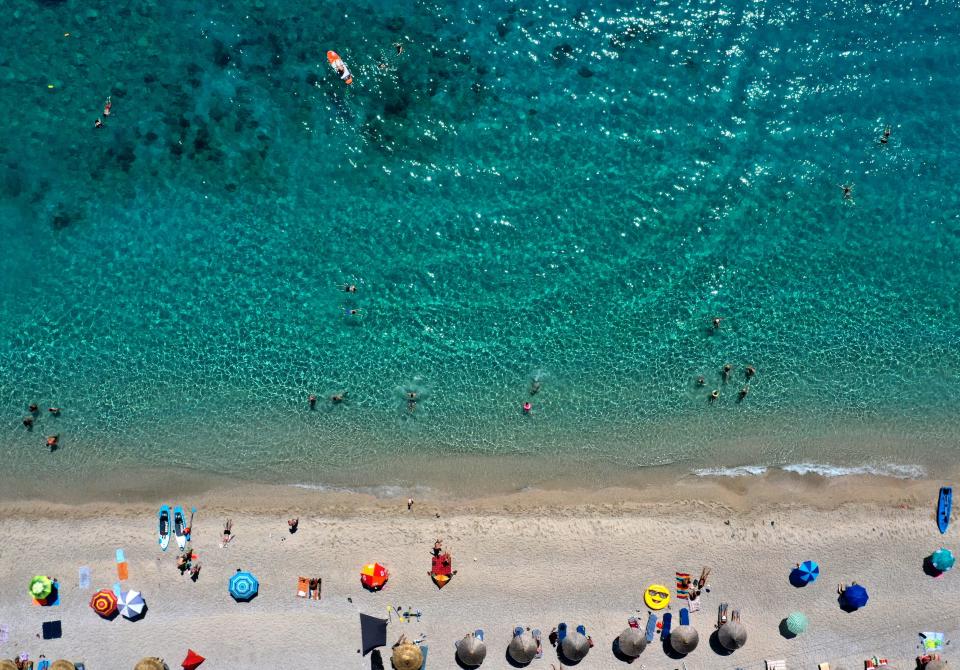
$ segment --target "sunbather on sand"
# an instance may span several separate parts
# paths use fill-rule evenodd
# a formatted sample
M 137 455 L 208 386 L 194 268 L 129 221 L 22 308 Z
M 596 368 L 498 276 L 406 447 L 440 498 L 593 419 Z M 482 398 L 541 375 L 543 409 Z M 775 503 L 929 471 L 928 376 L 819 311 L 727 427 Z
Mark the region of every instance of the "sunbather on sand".
M 198 562 L 191 567 L 190 572 L 191 576 L 191 580 L 195 582 L 198 580 L 201 567 L 201 564 Z
M 436 556 L 440 556 L 442 549 L 442 540 L 438 538 L 435 542 L 432 551 L 432 555 Z

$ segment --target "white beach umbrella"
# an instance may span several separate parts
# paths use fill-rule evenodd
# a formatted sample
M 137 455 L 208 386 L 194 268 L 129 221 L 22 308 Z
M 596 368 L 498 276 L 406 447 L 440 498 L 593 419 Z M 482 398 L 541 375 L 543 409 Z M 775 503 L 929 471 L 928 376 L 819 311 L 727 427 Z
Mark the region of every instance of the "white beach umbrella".
M 145 608 L 145 602 L 140 592 L 134 590 L 130 590 L 121 594 L 118 600 L 118 606 L 120 614 L 125 618 L 133 620 L 142 615 Z

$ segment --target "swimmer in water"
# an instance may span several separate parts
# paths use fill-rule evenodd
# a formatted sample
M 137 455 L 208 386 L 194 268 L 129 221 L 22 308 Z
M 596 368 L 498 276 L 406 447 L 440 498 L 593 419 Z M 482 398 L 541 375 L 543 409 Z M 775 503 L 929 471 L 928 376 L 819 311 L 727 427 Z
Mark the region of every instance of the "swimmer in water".
M 348 394 L 349 393 L 345 391 L 340 393 L 332 395 L 330 398 L 331 403 L 336 404 L 343 403 Z
M 316 405 L 317 400 L 317 396 L 314 394 L 310 394 L 308 398 L 308 404 L 310 408 L 310 409 L 314 409 Z
M 720 328 L 722 320 L 720 317 L 715 317 L 712 321 L 712 326 L 714 330 L 718 330 Z
M 355 316 L 360 314 L 360 310 L 358 309 L 345 309 L 344 311 L 345 315 L 350 316 Z
M 29 412 L 33 414 L 34 414 L 38 413 L 39 409 L 38 405 L 35 403 L 31 403 L 28 407 Z
M 104 103 L 103 114 L 106 117 L 110 115 L 112 106 L 112 96 L 108 96 L 108 97 Z
M 342 288 L 345 292 L 352 293 L 356 293 L 357 291 L 357 286 L 353 284 L 344 284 L 343 286 L 342 284 Z
M 49 407 L 48 410 L 49 413 L 54 416 L 59 416 L 59 415 L 61 411 L 59 407 Z
M 729 379 L 732 369 L 732 365 L 728 363 L 723 366 L 722 370 L 722 374 L 723 382 L 726 383 Z
M 404 46 L 400 43 L 394 43 L 393 45 L 396 50 L 396 54 L 397 56 L 402 55 Z
M 59 436 L 58 434 L 49 436 L 46 439 L 46 443 L 50 450 L 50 451 L 54 451 L 58 446 L 59 440 Z
M 705 386 L 705 377 L 703 376 L 698 376 L 696 382 L 697 386 L 701 387 Z
M 33 426 L 34 422 L 34 416 L 28 415 L 23 418 L 22 422 L 24 426 L 29 430 L 31 430 Z
M 741 401 L 748 395 L 749 391 L 749 386 L 745 386 L 739 391 L 738 396 L 738 400 Z
M 892 131 L 890 126 L 886 126 L 883 132 L 883 134 L 879 141 L 882 145 L 888 144 L 890 135 Z
M 97 129 L 101 129 L 104 125 L 101 119 L 97 118 L 95 121 L 94 127 Z
M 756 369 L 752 366 L 747 366 L 745 370 L 745 374 L 747 379 L 754 377 L 756 373 Z
M 417 406 L 418 394 L 414 391 L 410 391 L 406 393 L 407 400 L 407 404 L 408 412 L 414 412 Z
M 719 390 L 714 389 L 711 393 L 709 397 L 709 401 L 712 402 L 716 401 L 719 398 L 720 394 Z
M 534 396 L 541 390 L 542 384 L 540 380 L 535 378 L 531 380 L 529 392 L 530 396 Z
M 524 414 L 530 414 L 532 410 L 532 404 L 528 401 L 523 403 L 522 408 Z
M 853 185 L 839 185 L 843 192 L 843 200 L 853 200 L 852 191 Z

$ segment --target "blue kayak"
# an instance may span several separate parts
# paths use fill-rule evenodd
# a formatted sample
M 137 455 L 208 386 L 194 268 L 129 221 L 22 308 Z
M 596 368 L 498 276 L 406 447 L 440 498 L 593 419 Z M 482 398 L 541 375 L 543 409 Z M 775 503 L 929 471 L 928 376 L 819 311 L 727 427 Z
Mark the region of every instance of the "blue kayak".
M 952 487 L 946 486 L 940 489 L 937 511 L 937 524 L 941 534 L 946 534 L 950 521 L 952 505 Z

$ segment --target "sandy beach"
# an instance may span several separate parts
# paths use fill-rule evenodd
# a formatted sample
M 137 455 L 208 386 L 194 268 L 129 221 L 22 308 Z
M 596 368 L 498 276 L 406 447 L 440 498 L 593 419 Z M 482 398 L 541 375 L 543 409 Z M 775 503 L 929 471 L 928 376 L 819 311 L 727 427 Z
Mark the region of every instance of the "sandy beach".
M 921 630 L 960 634 L 960 583 L 954 573 L 933 579 L 922 571 L 923 558 L 942 545 L 955 550 L 954 538 L 937 534 L 932 513 L 932 483 L 873 479 L 800 483 L 784 478 L 760 483 L 686 482 L 653 498 L 651 490 L 542 491 L 457 502 L 420 499 L 409 512 L 403 498 L 377 499 L 357 494 L 322 494 L 283 486 L 210 491 L 194 500 L 169 501 L 198 506 L 193 545 L 203 567 L 197 583 L 177 573 L 175 545 L 161 553 L 155 538 L 155 505 L 148 502 L 90 502 L 76 506 L 32 500 L 0 505 L 0 533 L 7 540 L 0 549 L 0 624 L 9 625 L 9 639 L 0 646 L 2 658 L 22 652 L 85 662 L 88 669 L 123 670 L 145 655 L 161 656 L 175 669 L 190 647 L 208 658 L 205 668 L 362 668 L 358 612 L 386 617 L 390 606 L 422 611 L 421 621 L 390 622 L 388 639 L 426 636 L 429 669 L 455 668 L 454 642 L 477 627 L 485 630 L 488 652 L 483 668 L 511 668 L 504 653 L 515 625 L 539 628 L 546 635 L 557 623 L 584 624 L 596 644 L 578 668 L 625 668 L 610 647 L 631 616 L 647 619 L 641 593 L 651 582 L 671 585 L 676 569 L 698 574 L 703 565 L 713 569 L 701 611 L 691 615 L 702 642 L 686 659 L 671 659 L 659 644 L 649 645 L 632 668 L 760 668 L 764 659 L 785 659 L 789 668 L 813 668 L 819 662 L 853 670 L 873 655 L 885 656 L 898 668 L 913 667 Z M 116 582 L 115 549 L 124 549 L 130 565 L 129 587 L 143 591 L 149 610 L 140 622 L 100 620 L 87 606 L 92 592 Z M 745 647 L 724 657 L 709 642 L 721 601 L 740 611 L 750 636 Z M 432 542 L 439 536 L 452 554 L 459 574 L 440 592 L 427 576 Z M 31 605 L 26 586 L 34 574 L 48 574 L 62 583 L 62 604 L 56 608 Z M 227 593 L 227 581 L 237 568 L 250 569 L 260 580 L 260 595 L 249 603 L 235 603 Z M 870 601 L 864 609 L 848 614 L 838 607 L 836 584 L 855 580 L 869 589 Z M 359 567 L 374 560 L 389 567 L 392 577 L 383 592 L 369 594 L 359 586 Z M 820 580 L 801 589 L 787 583 L 791 566 L 807 558 L 821 562 Z M 793 640 L 780 635 L 779 622 L 795 609 L 809 616 L 810 630 Z M 295 598 L 298 575 L 323 577 L 322 598 L 318 603 Z M 62 620 L 62 639 L 39 640 L 42 621 Z M 554 650 L 548 647 L 531 668 L 560 667 Z M 218 546 L 226 517 L 234 519 L 234 539 L 225 549 Z M 78 589 L 78 567 L 91 567 L 91 589 Z M 286 517 L 300 517 L 298 533 L 287 533 Z

